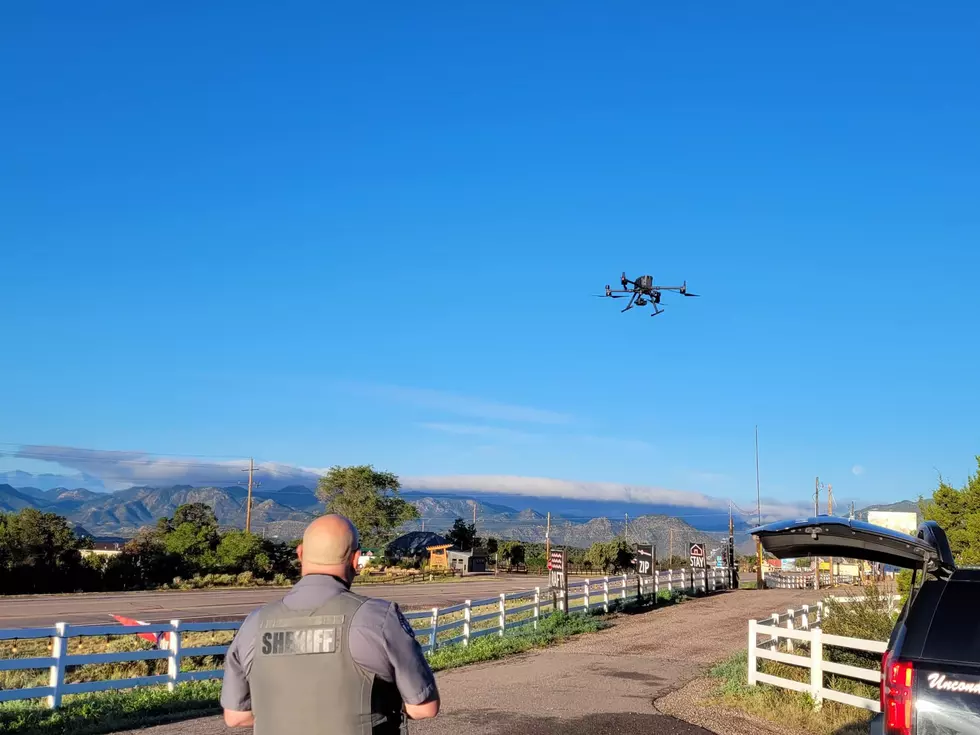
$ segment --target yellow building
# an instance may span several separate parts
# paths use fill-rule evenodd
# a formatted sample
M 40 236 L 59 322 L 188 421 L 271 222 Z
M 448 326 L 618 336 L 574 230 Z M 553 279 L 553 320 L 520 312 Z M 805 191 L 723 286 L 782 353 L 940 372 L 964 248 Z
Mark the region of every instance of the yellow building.
M 429 568 L 433 570 L 449 568 L 448 555 L 448 551 L 452 546 L 452 544 L 446 544 L 427 547 L 425 548 L 429 553 Z

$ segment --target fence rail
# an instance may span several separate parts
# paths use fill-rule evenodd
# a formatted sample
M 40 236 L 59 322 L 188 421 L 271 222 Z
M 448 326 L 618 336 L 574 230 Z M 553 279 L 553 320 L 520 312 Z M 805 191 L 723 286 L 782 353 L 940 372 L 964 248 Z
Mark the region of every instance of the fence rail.
M 223 678 L 223 670 L 219 668 L 183 671 L 184 658 L 225 655 L 229 645 L 184 647 L 183 634 L 194 632 L 237 631 L 242 621 L 204 622 L 186 622 L 176 619 L 166 623 L 130 626 L 119 625 L 73 625 L 61 623 L 49 627 L 0 629 L 0 641 L 50 639 L 50 655 L 19 658 L 0 658 L 0 671 L 48 670 L 48 685 L 0 690 L 0 702 L 44 698 L 49 708 L 59 708 L 65 695 L 166 684 L 171 692 L 182 682 Z M 430 654 L 441 647 L 455 644 L 468 645 L 470 641 L 489 635 L 502 635 L 509 629 L 530 625 L 536 629 L 543 618 L 562 607 L 563 601 L 552 597 L 550 590 L 535 588 L 445 607 L 405 613 L 424 651 Z M 728 588 L 728 570 L 713 568 L 692 573 L 688 569 L 661 571 L 654 577 L 643 578 L 630 575 L 573 581 L 568 586 L 568 612 L 609 611 L 628 600 L 655 599 L 661 591 L 709 593 Z M 68 667 L 166 659 L 168 673 L 150 676 L 68 683 Z M 73 638 L 87 636 L 126 636 L 140 633 L 157 635 L 158 647 L 146 650 L 68 655 L 68 642 Z
M 824 646 L 855 651 L 882 654 L 887 650 L 887 642 L 846 637 L 824 633 L 820 626 L 827 617 L 828 609 L 825 601 L 812 606 L 807 605 L 781 613 L 774 613 L 770 619 L 749 620 L 748 641 L 748 685 L 764 684 L 809 694 L 817 709 L 826 699 L 880 713 L 879 699 L 870 699 L 824 687 L 824 674 L 832 674 L 874 684 L 880 683 L 880 668 L 872 669 L 824 660 Z M 802 682 L 758 671 L 759 659 L 768 660 L 809 670 L 809 682 Z M 835 597 L 837 601 L 844 603 L 858 601 L 861 597 Z M 805 655 L 798 655 L 795 644 L 804 644 Z M 901 598 L 896 595 L 891 598 L 893 603 Z M 765 638 L 760 644 L 759 637 Z

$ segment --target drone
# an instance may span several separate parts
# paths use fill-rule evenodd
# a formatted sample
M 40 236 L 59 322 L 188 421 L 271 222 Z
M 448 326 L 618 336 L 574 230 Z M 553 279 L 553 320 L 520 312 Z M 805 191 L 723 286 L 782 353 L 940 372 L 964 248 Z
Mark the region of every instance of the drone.
M 605 286 L 605 294 L 596 296 L 614 298 L 626 298 L 629 294 L 630 301 L 621 313 L 631 309 L 635 306 L 642 307 L 649 303 L 653 305 L 652 317 L 664 312 L 660 306 L 662 291 L 676 291 L 687 297 L 696 297 L 700 295 L 687 292 L 686 279 L 682 286 L 656 286 L 653 282 L 653 276 L 647 275 L 640 276 L 634 280 L 628 279 L 624 271 L 621 278 L 622 289 L 612 290 L 609 284 Z

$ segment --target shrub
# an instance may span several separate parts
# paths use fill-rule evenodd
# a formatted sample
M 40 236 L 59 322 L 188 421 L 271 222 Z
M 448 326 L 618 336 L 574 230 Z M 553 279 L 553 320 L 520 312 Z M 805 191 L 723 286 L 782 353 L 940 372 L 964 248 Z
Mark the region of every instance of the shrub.
M 828 634 L 854 638 L 881 641 L 887 641 L 890 637 L 896 618 L 891 599 L 874 586 L 869 586 L 865 589 L 863 599 L 849 602 L 840 602 L 833 598 L 827 599 L 827 616 L 822 625 L 823 631 Z M 876 668 L 880 663 L 880 655 L 876 654 L 832 647 L 825 647 L 825 658 L 834 662 L 853 665 L 865 668 Z
M 250 571 L 245 571 L 238 574 L 235 579 L 238 586 L 253 586 L 256 582 L 255 575 Z

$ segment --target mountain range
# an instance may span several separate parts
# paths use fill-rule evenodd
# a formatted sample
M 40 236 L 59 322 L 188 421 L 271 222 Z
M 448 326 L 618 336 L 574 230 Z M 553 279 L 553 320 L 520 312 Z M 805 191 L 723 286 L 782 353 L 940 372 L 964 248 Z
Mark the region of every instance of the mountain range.
M 27 507 L 63 515 L 76 526 L 77 532 L 98 536 L 131 536 L 142 527 L 154 525 L 158 518 L 172 515 L 178 506 L 185 503 L 202 502 L 213 508 L 221 526 L 242 528 L 245 522 L 246 491 L 240 487 L 134 487 L 114 492 L 97 492 L 84 488 L 59 488 L 13 487 L 4 483 L 0 488 L 0 511 L 14 512 Z M 401 530 L 446 532 L 458 517 L 471 523 L 475 515 L 479 532 L 505 540 L 544 542 L 548 528 L 547 516 L 530 508 L 522 510 L 455 494 L 429 494 L 405 492 L 401 495 L 418 509 L 421 519 L 405 525 Z M 680 519 L 662 515 L 648 515 L 626 520 L 565 518 L 555 513 L 551 518 L 550 535 L 552 543 L 585 548 L 597 541 L 608 541 L 618 536 L 656 544 L 666 553 L 672 542 L 675 554 L 681 554 L 683 545 L 690 541 L 700 541 L 719 546 L 719 536 L 699 530 Z M 258 533 L 283 539 L 298 538 L 307 524 L 322 508 L 322 503 L 311 489 L 293 485 L 277 492 L 253 492 L 252 529 Z
M 31 507 L 65 516 L 80 533 L 99 537 L 112 536 L 132 537 L 142 526 L 153 526 L 160 517 L 172 516 L 178 505 L 199 501 L 213 508 L 220 524 L 226 528 L 244 528 L 247 491 L 240 486 L 218 487 L 196 487 L 182 484 L 168 487 L 138 486 L 112 492 L 97 492 L 85 487 L 15 487 L 0 483 L 0 511 L 14 512 Z M 716 548 L 728 534 L 713 527 L 700 529 L 666 511 L 620 519 L 551 513 L 550 534 L 551 543 L 583 548 L 618 537 L 656 544 L 661 554 L 682 554 L 688 542 L 704 542 Z M 405 524 L 400 530 L 445 533 L 459 517 L 471 523 L 475 516 L 479 533 L 505 540 L 543 542 L 548 532 L 548 516 L 532 508 L 520 509 L 455 493 L 433 493 L 408 490 L 400 495 L 418 509 L 421 519 Z M 253 492 L 252 530 L 268 537 L 289 540 L 300 537 L 307 523 L 324 508 L 314 491 L 300 484 L 273 491 Z M 741 553 L 753 553 L 754 546 L 746 531 L 751 524 L 738 517 L 736 521 L 736 543 Z M 914 502 L 905 501 L 887 506 L 875 506 L 856 512 L 864 520 L 868 510 L 916 510 Z

